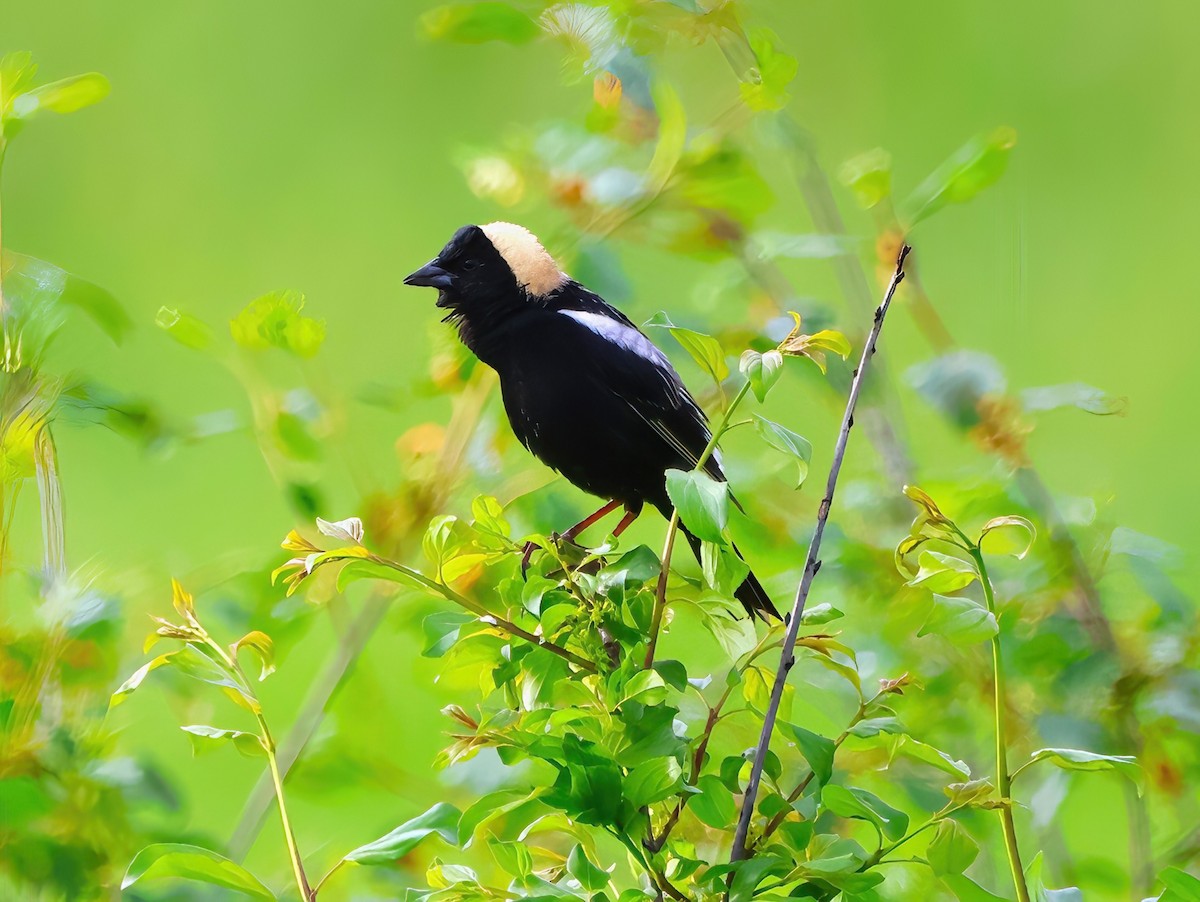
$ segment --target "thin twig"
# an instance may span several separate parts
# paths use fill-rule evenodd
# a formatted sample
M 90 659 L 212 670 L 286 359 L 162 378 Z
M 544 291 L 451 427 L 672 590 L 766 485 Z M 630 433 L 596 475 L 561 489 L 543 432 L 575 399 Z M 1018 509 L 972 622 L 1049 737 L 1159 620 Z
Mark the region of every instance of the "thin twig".
M 648 670 L 653 664 L 666 603 L 666 587 L 679 519 L 678 509 L 674 509 L 670 518 L 663 553 L 660 572 L 656 587 L 656 592 L 647 651 L 643 666 Z M 714 454 L 719 441 L 727 430 L 733 414 L 749 392 L 750 384 L 747 379 L 732 400 L 726 407 L 718 424 L 713 431 L 705 448 L 697 460 L 693 469 L 697 471 L 704 469 L 710 457 Z
M 819 551 L 844 457 L 859 394 L 892 298 L 904 275 L 904 262 L 911 248 L 904 244 L 898 255 L 894 272 L 882 301 L 875 312 L 873 325 L 864 347 L 851 387 L 834 452 L 824 497 L 820 505 L 801 580 L 798 586 L 776 676 L 755 755 L 750 778 L 744 797 L 731 854 L 731 861 L 738 861 L 747 857 L 748 850 L 746 844 L 765 761 L 788 673 L 795 662 L 794 650 L 800 624 L 812 582 L 820 566 Z

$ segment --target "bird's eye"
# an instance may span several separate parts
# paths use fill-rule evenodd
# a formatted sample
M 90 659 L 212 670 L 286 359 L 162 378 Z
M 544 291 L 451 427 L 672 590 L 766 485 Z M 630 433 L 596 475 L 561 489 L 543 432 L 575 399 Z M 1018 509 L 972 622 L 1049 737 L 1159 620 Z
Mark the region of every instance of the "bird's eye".
M 464 271 L 470 271 L 476 269 L 480 265 L 478 260 L 472 259 L 468 259 L 462 262 L 461 267 Z

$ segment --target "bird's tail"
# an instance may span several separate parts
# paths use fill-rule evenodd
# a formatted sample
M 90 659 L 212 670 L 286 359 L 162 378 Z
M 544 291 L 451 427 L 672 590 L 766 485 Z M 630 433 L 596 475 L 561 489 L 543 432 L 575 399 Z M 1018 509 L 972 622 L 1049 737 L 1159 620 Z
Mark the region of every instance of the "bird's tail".
M 752 571 L 735 591 L 735 595 L 751 617 L 757 617 L 766 622 L 772 617 L 781 620 L 781 616 L 767 593 Z M 701 560 L 701 541 L 680 523 L 679 529 L 685 536 L 697 560 Z M 739 558 L 745 559 L 736 546 L 731 546 Z

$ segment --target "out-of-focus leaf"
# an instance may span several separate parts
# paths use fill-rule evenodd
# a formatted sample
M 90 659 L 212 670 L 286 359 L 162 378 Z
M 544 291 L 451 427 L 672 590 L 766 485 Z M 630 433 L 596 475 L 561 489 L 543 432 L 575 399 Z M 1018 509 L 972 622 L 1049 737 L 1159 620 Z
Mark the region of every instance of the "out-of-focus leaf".
M 858 253 L 859 241 L 851 236 L 823 234 L 795 234 L 770 231 L 759 231 L 752 236 L 752 248 L 759 257 L 766 259 L 828 259 Z
M 661 191 L 673 175 L 681 157 L 686 143 L 686 114 L 679 96 L 668 83 L 663 80 L 653 89 L 653 96 L 658 117 L 658 137 L 653 156 L 646 170 L 646 179 L 651 193 Z
M 135 856 L 122 880 L 121 889 L 125 890 L 136 883 L 171 878 L 196 881 L 233 890 L 254 898 L 273 901 L 277 897 L 247 869 L 213 851 L 192 845 L 172 843 L 160 843 L 145 847 Z
M 941 821 L 938 826 L 937 831 L 926 852 L 926 857 L 934 873 L 938 875 L 963 873 L 974 861 L 979 853 L 979 846 L 955 821 L 949 819 Z
M 998 181 L 1006 169 L 1010 153 L 1016 142 L 1016 131 L 1007 127 L 1000 127 L 988 134 L 974 137 L 921 183 L 905 203 L 906 219 L 910 227 L 936 212 L 947 204 L 967 202 Z
M 906 373 L 906 378 L 923 398 L 959 428 L 966 429 L 979 423 L 978 403 L 983 397 L 1002 393 L 1006 387 L 1002 368 L 992 356 L 976 351 L 958 350 L 910 368 Z
M 344 856 L 346 860 L 365 865 L 390 865 L 414 849 L 427 837 L 435 834 L 451 845 L 458 845 L 458 826 L 462 812 L 446 802 L 439 802 L 422 814 L 402 824 L 381 838 L 353 850 Z
M 666 328 L 695 361 L 709 374 L 718 385 L 730 374 L 725 359 L 724 352 L 719 342 L 712 336 L 674 325 L 665 314 L 660 312 L 645 324 L 647 327 Z
M 891 196 L 892 159 L 889 153 L 879 147 L 852 158 L 846 161 L 839 170 L 839 180 L 853 192 L 859 205 L 865 209 L 871 209 Z
M 5 299 L 10 306 L 6 311 L 6 319 L 15 315 L 28 322 L 35 316 L 41 320 L 52 314 L 59 304 L 77 308 L 90 318 L 115 342 L 120 343 L 131 328 L 131 321 L 117 300 L 105 290 L 96 285 L 44 261 L 4 248 L 2 261 Z M 46 328 L 50 332 L 45 341 L 57 330 L 57 326 Z
M 1082 750 L 1065 748 L 1043 748 L 1032 753 L 1029 764 L 1041 761 L 1047 761 L 1065 770 L 1088 771 L 1116 771 L 1134 782 L 1140 795 L 1143 789 L 1144 775 L 1135 758 L 1131 756 L 1105 755 Z
M 783 360 L 782 355 L 776 350 L 761 353 L 749 348 L 742 355 L 739 362 L 739 370 L 748 381 L 755 396 L 762 403 L 765 399 L 767 394 L 781 376 Z
M 773 33 L 765 29 L 758 29 L 751 34 L 749 40 L 756 59 L 757 67 L 750 74 L 750 78 L 740 83 L 740 90 L 743 101 L 751 108 L 757 110 L 779 110 L 791 99 L 787 89 L 798 72 L 798 60 L 779 49 L 779 40 Z
M 1032 902 L 1083 902 L 1083 893 L 1077 888 L 1049 889 L 1045 887 L 1042 876 L 1043 854 L 1039 851 L 1025 869 L 1025 879 L 1032 898 Z
M 716 543 L 724 543 L 723 533 L 728 521 L 729 496 L 727 483 L 713 479 L 705 471 L 669 469 L 666 474 L 667 492 L 681 519 L 691 532 L 703 540 Z
M 1050 411 L 1064 407 L 1074 407 L 1093 414 L 1102 415 L 1124 414 L 1128 405 L 1128 398 L 1111 396 L 1099 389 L 1084 383 L 1076 382 L 1058 385 L 1027 389 L 1021 392 L 1021 401 L 1023 409 L 1030 412 Z
M 581 844 L 576 844 L 572 849 L 567 858 L 567 872 L 578 881 L 583 888 L 590 892 L 597 892 L 604 889 L 609 883 L 609 875 L 606 871 L 594 864 L 588 857 Z
M 156 325 L 184 346 L 199 350 L 206 350 L 211 346 L 213 338 L 212 331 L 208 325 L 194 316 L 181 312 L 177 309 L 161 306 L 156 316 Z
M 208 725 L 189 725 L 179 728 L 189 735 L 194 755 L 210 751 L 225 742 L 231 742 L 238 752 L 248 757 L 265 756 L 266 750 L 257 734 L 249 732 L 216 728 Z
M 998 625 L 994 616 L 982 605 L 969 598 L 944 596 L 934 593 L 933 606 L 917 636 L 940 635 L 958 644 L 968 645 L 988 640 L 998 633 Z
M 755 414 L 753 419 L 756 430 L 767 444 L 792 458 L 798 465 L 797 489 L 802 486 L 808 475 L 812 452 L 812 445 L 807 439 L 779 424 Z
M 288 458 L 301 461 L 319 461 L 322 453 L 322 443 L 312 434 L 306 421 L 295 414 L 282 409 L 276 414 L 274 424 L 275 437 L 279 448 Z
M 107 78 L 99 73 L 91 72 L 58 80 L 35 87 L 13 98 L 9 115 L 19 119 L 28 119 L 43 110 L 64 114 L 70 113 L 99 102 L 110 94 L 111 86 Z
M 473 2 L 453 3 L 435 7 L 422 15 L 420 21 L 424 33 L 431 39 L 468 44 L 479 44 L 491 41 L 499 41 L 515 44 L 525 44 L 540 33 L 537 24 L 526 14 L 509 3 L 489 2 Z
M 700 777 L 695 787 L 700 791 L 688 797 L 688 809 L 703 823 L 716 829 L 724 829 L 732 822 L 737 812 L 733 794 L 717 775 L 710 774 Z
M 292 291 L 271 292 L 250 302 L 230 323 L 232 336 L 239 345 L 251 349 L 278 348 L 308 359 L 317 353 L 325 337 L 325 322 L 301 315 L 306 302 L 302 294 Z

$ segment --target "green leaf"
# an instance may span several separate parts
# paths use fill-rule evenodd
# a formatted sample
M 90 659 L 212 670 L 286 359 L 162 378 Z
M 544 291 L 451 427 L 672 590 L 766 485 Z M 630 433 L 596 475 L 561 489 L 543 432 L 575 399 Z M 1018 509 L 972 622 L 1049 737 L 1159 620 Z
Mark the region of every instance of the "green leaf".
M 196 317 L 186 313 L 181 313 L 178 309 L 161 306 L 155 320 L 157 326 L 166 332 L 174 339 L 185 346 L 197 350 L 206 350 L 211 346 L 213 338 L 212 331 L 208 325 Z
M 754 891 L 770 873 L 784 873 L 790 869 L 790 863 L 781 857 L 759 854 L 752 858 L 736 863 L 736 869 L 729 893 L 729 902 L 750 902 L 754 897 Z
M 482 827 L 495 820 L 535 799 L 540 791 L 528 792 L 523 790 L 503 789 L 481 796 L 462 813 L 457 825 L 457 835 L 463 848 L 469 847 Z
M 477 2 L 473 3 L 453 3 L 436 7 L 421 15 L 420 20 L 423 31 L 430 39 L 467 44 L 479 44 L 491 41 L 499 41 L 515 44 L 525 44 L 540 33 L 537 24 L 527 15 L 508 3 L 496 2 Z
M 727 483 L 716 480 L 703 471 L 670 469 L 666 473 L 666 486 L 670 500 L 679 513 L 681 519 L 691 532 L 702 540 L 717 543 L 724 543 L 723 533 L 728 521 L 729 496 Z
M 918 559 L 919 569 L 916 575 L 906 583 L 913 587 L 922 586 L 935 593 L 944 593 L 959 590 L 979 578 L 974 563 L 954 556 L 930 550 L 922 551 Z
M 737 589 L 745 580 L 750 568 L 729 545 L 706 542 L 701 543 L 701 566 L 707 586 L 727 598 L 732 598 Z
M 832 775 L 836 747 L 832 740 L 793 724 L 786 724 L 795 738 L 799 749 L 810 766 L 819 785 L 827 784 Z
M 1168 867 L 1158 874 L 1157 881 L 1163 883 L 1164 891 L 1157 902 L 1200 902 L 1200 879 L 1176 867 Z
M 954 807 L 967 806 L 977 806 L 988 800 L 996 789 L 990 781 L 985 778 L 959 783 L 952 783 L 945 787 L 945 793 Z
M 275 671 L 273 640 L 266 634 L 258 630 L 253 630 L 240 638 L 234 645 L 232 650 L 235 657 L 243 648 L 251 650 L 259 660 L 260 666 L 260 681 L 264 680 Z
M 1016 142 L 1016 131 L 1007 127 L 1000 127 L 988 134 L 974 137 L 921 183 L 905 203 L 907 224 L 911 227 L 948 204 L 967 202 L 998 181 L 1006 169 L 1010 153 Z
M 801 624 L 805 626 L 814 626 L 829 623 L 844 616 L 844 612 L 827 602 L 806 608 L 802 615 Z
M 178 651 L 170 655 L 170 663 L 180 672 L 193 679 L 225 689 L 230 698 L 253 713 L 261 712 L 261 708 L 256 698 L 227 668 L 224 663 L 215 659 L 204 647 L 188 642 Z
M 917 635 L 922 637 L 931 634 L 941 635 L 957 644 L 968 645 L 988 640 L 999 633 L 995 616 L 982 605 L 967 597 L 951 597 L 933 594 L 933 607 Z
M 257 899 L 275 900 L 276 896 L 250 872 L 240 865 L 212 851 L 193 845 L 170 843 L 148 845 L 136 854 L 121 882 L 123 891 L 136 883 L 171 878 L 197 881 L 234 890 Z
M 899 754 L 930 765 L 963 781 L 969 780 L 971 772 L 969 766 L 964 762 L 953 758 L 941 750 L 906 735 L 896 736 L 892 749 L 892 756 Z
M 1009 552 L 1019 560 L 1024 558 L 1032 547 L 1036 537 L 1036 529 L 1033 523 L 1025 517 L 1013 515 L 1006 515 L 989 520 L 982 529 L 978 544 L 982 547 L 984 538 L 991 534 L 1015 530 L 1022 534 L 1023 538 L 1017 545 L 1022 550 Z
M 1076 382 L 1066 384 L 1026 389 L 1020 393 L 1022 407 L 1029 412 L 1049 411 L 1066 407 L 1075 407 L 1086 412 L 1101 416 L 1125 414 L 1128 404 L 1128 399 L 1123 397 L 1114 397 L 1097 388 L 1083 383 Z
M 732 793 L 719 776 L 709 774 L 699 778 L 695 787 L 700 791 L 688 796 L 688 808 L 702 823 L 719 830 L 724 829 L 731 824 L 738 811 Z
M 115 707 L 123 702 L 127 696 L 139 688 L 147 675 L 154 670 L 166 664 L 170 663 L 172 658 L 178 652 L 170 652 L 156 657 L 133 673 L 112 695 L 110 701 L 110 708 Z
M 682 767 L 673 756 L 648 760 L 632 769 L 624 781 L 624 795 L 633 806 L 639 807 L 663 800 L 679 792 L 683 785 Z
M 659 673 L 668 685 L 680 692 L 686 691 L 688 683 L 687 671 L 685 666 L 682 662 L 675 660 L 656 660 L 653 665 L 653 669 Z
M 463 626 L 476 620 L 475 616 L 452 610 L 440 610 L 430 614 L 423 619 L 422 626 L 425 642 L 425 647 L 420 654 L 426 657 L 435 658 L 443 656 L 458 639 Z
M 231 333 L 235 341 L 243 347 L 257 350 L 272 347 L 287 351 L 303 358 L 314 357 L 325 338 L 325 322 L 301 315 L 306 302 L 302 294 L 292 291 L 280 291 L 261 296 L 248 304 L 230 324 Z
M 462 815 L 458 809 L 446 802 L 439 802 L 422 814 L 402 824 L 381 838 L 353 850 L 345 856 L 345 860 L 352 861 L 365 865 L 381 865 L 390 864 L 407 854 L 429 836 L 435 834 L 451 845 L 458 845 L 458 825 Z
M 231 742 L 239 753 L 247 757 L 265 756 L 266 750 L 257 734 L 243 731 L 222 729 L 206 725 L 188 725 L 179 728 L 188 734 L 193 753 L 197 755 L 202 754 L 215 748 L 223 742 Z
M 1116 771 L 1133 781 L 1140 795 L 1143 790 L 1143 772 L 1133 756 L 1122 756 L 1104 755 L 1087 751 L 1067 748 L 1043 748 L 1032 753 L 1028 764 L 1046 760 L 1062 769 L 1080 771 Z
M 907 831 L 909 819 L 906 814 L 892 807 L 871 792 L 856 788 L 849 788 L 836 784 L 825 786 L 822 790 L 822 801 L 826 808 L 835 814 L 844 817 L 867 820 L 876 826 L 883 835 L 894 841 L 900 839 Z
M 665 188 L 675 171 L 686 145 L 686 111 L 678 95 L 667 81 L 661 79 L 654 85 L 652 93 L 655 111 L 658 117 L 658 135 L 653 155 L 646 171 L 646 180 L 649 194 L 653 195 Z M 675 336 L 695 358 L 696 354 L 680 336 Z M 715 342 L 715 340 L 689 330 L 679 330 L 690 334 Z M 705 362 L 697 358 L 703 367 Z
M 644 705 L 653 705 L 661 703 L 667 697 L 667 685 L 662 675 L 654 669 L 638 671 L 624 686 L 619 704 L 635 701 Z
M 755 414 L 753 418 L 756 431 L 768 445 L 784 453 L 797 462 L 798 466 L 797 488 L 801 487 L 808 476 L 812 453 L 812 445 L 808 440 L 783 426 Z
M 961 874 L 973 863 L 979 853 L 979 846 L 954 820 L 946 819 L 939 823 L 937 831 L 926 852 L 926 857 L 934 873 L 938 875 Z
M 529 876 L 533 870 L 532 854 L 524 842 L 507 842 L 494 839 L 489 839 L 488 847 L 500 868 L 508 874 L 514 877 L 523 878 Z
M 942 878 L 944 883 L 951 891 L 959 902 L 1007 902 L 1006 898 L 994 894 L 984 889 L 969 878 L 963 875 L 947 875 Z
M 596 892 L 604 889 L 608 886 L 610 879 L 608 872 L 593 864 L 586 854 L 581 844 L 576 844 L 572 849 L 567 858 L 567 872 L 578 881 L 583 888 L 590 892 Z
M 763 353 L 750 349 L 742 354 L 739 363 L 740 372 L 748 380 L 752 391 L 759 402 L 763 402 L 771 388 L 777 383 L 782 374 L 783 357 L 776 349 Z
M 719 386 L 729 374 L 723 349 L 717 339 L 703 333 L 674 325 L 661 311 L 645 324 L 647 327 L 666 328 L 677 341 L 691 356 L 713 379 Z
M 64 313 L 60 305 L 76 308 L 87 316 L 115 342 L 120 343 L 133 325 L 119 302 L 103 288 L 37 258 L 5 249 L 2 256 L 4 292 L 6 301 L 5 320 L 6 330 L 12 332 L 14 320 L 21 330 L 23 343 L 29 344 L 31 326 L 35 326 L 40 335 L 38 344 L 45 345 L 61 325 L 61 318 L 54 315 Z M 26 352 L 36 352 L 42 350 L 26 348 Z
M 849 733 L 857 737 L 864 738 L 874 737 L 881 733 L 894 734 L 903 734 L 907 731 L 896 716 L 881 716 L 879 717 L 865 718 L 849 728 Z

